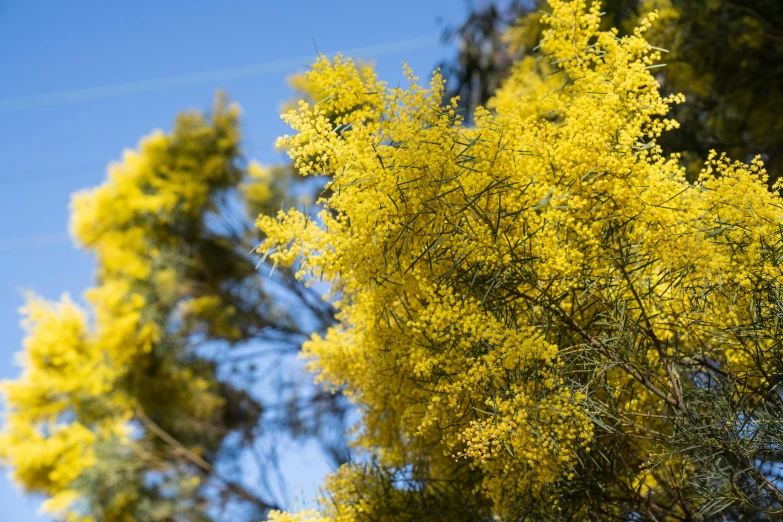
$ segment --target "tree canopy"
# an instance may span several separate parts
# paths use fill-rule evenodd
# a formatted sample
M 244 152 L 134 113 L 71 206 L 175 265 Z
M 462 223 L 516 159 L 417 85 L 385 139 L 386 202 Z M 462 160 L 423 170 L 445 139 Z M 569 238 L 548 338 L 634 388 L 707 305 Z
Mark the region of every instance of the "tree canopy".
M 258 220 L 266 238 L 259 251 L 282 265 L 296 265 L 300 278 L 328 280 L 339 323 L 304 345 L 318 379 L 345 393 L 363 413 L 355 445 L 365 456 L 343 466 L 328 482 L 318 510 L 295 515 L 275 513 L 272 520 L 612 520 L 775 519 L 783 513 L 781 478 L 783 404 L 780 393 L 781 197 L 767 187 L 767 174 L 759 157 L 746 164 L 711 152 L 697 181 L 689 181 L 678 154 L 664 155 L 659 140 L 679 124 L 666 116 L 683 95 L 661 96 L 655 75 L 662 52 L 644 38 L 660 16 L 650 12 L 624 37 L 616 29 L 603 30 L 599 4 L 550 0 L 539 65 L 527 59 L 517 63 L 487 110 L 478 107 L 471 126 L 464 126 L 456 98 L 444 105 L 445 81 L 437 72 L 427 88 L 408 70 L 409 87 L 392 88 L 344 58 L 320 59 L 307 76 L 330 93 L 320 105 L 304 104 L 284 117 L 295 133 L 280 139 L 302 174 L 327 174 L 330 191 L 316 216 L 293 210 Z

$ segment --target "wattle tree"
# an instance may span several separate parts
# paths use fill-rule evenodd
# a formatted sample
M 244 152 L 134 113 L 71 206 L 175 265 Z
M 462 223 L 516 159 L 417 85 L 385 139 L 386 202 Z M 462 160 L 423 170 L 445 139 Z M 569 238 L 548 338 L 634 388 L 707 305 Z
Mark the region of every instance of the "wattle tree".
M 464 125 L 455 99 L 443 106 L 444 81 L 437 71 L 426 88 L 408 71 L 409 87 L 392 88 L 344 58 L 318 60 L 307 78 L 329 94 L 317 105 L 304 104 L 283 116 L 294 132 L 280 140 L 302 174 L 330 176 L 321 211 L 313 216 L 294 210 L 258 219 L 266 239 L 258 251 L 279 266 L 293 266 L 304 281 L 327 281 L 339 323 L 313 338 L 303 347 L 317 378 L 354 401 L 362 415 L 354 441 L 359 456 L 329 478 L 318 510 L 291 515 L 275 512 L 273 520 L 341 521 L 378 520 L 771 520 L 783 515 L 783 401 L 781 397 L 781 273 L 783 200 L 768 184 L 760 158 L 746 164 L 712 152 L 697 181 L 689 181 L 678 154 L 664 155 L 658 141 L 678 123 L 666 117 L 672 105 L 685 101 L 682 95 L 662 96 L 655 76 L 661 53 L 642 36 L 658 18 L 651 12 L 626 36 L 601 28 L 600 6 L 579 1 L 550 0 L 539 63 L 519 62 L 487 109 L 477 108 L 471 126 Z

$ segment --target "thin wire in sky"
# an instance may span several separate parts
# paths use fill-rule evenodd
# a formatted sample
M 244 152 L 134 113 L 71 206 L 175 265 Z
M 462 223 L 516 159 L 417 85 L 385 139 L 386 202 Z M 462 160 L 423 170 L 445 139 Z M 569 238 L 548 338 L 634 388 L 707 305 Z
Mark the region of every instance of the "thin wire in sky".
M 51 234 L 35 235 L 13 238 L 0 239 L 0 252 L 7 252 L 20 249 L 24 249 L 38 247 L 46 247 L 70 244 L 71 240 L 68 234 L 60 233 L 58 234 Z
M 4 99 L 0 99 L 0 112 L 47 106 L 54 106 L 170 89 L 253 77 L 269 73 L 283 71 L 299 67 L 312 60 L 313 56 L 295 58 L 265 62 L 260 64 L 227 68 L 188 74 L 74 90 Z M 437 35 L 352 48 L 341 51 L 346 55 L 357 55 L 368 58 L 377 57 L 395 53 L 423 49 L 439 45 L 440 41 Z M 70 241 L 66 233 L 45 235 L 0 239 L 0 252 L 5 252 L 33 247 L 63 245 Z M 7 175 L 0 178 L 0 187 L 16 184 Z M 51 176 L 16 181 L 20 184 L 40 181 L 51 178 Z M 25 169 L 26 174 L 43 169 Z M 96 167 L 95 162 L 90 162 L 89 167 Z M 332 55 L 337 53 L 319 53 Z
M 311 60 L 313 56 L 300 57 L 266 62 L 258 64 L 218 69 L 207 71 L 89 88 L 10 98 L 0 99 L 0 112 L 89 101 L 164 90 L 180 87 L 190 86 L 248 78 L 274 72 L 284 71 L 301 66 Z M 359 55 L 369 58 L 436 46 L 441 42 L 437 36 L 429 36 L 347 49 L 342 51 L 345 55 Z

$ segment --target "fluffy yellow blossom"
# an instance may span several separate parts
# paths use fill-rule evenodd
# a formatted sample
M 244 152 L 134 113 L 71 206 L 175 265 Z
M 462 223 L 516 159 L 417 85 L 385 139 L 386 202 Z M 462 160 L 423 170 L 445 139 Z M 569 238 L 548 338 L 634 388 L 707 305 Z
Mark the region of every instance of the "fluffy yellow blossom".
M 711 157 L 698 185 L 687 182 L 678 156 L 664 157 L 656 140 L 678 124 L 665 116 L 681 96 L 662 97 L 653 74 L 661 54 L 642 37 L 658 15 L 651 12 L 628 37 L 601 30 L 599 2 L 550 0 L 551 13 L 541 18 L 550 28 L 541 45 L 546 63 L 521 62 L 491 105 L 495 110 L 478 109 L 472 129 L 463 126 L 454 101 L 443 105 L 444 81 L 437 71 L 426 89 L 407 67 L 408 88 L 392 88 L 343 58 L 319 59 L 305 79 L 328 94 L 316 105 L 303 103 L 282 117 L 295 132 L 279 140 L 303 174 L 330 175 L 322 211 L 314 217 L 294 210 L 258 219 L 266 240 L 259 251 L 281 265 L 297 265 L 301 279 L 328 281 L 341 323 L 323 336 L 314 336 L 304 348 L 319 379 L 350 396 L 363 413 L 357 445 L 377 460 L 378 472 L 359 464 L 342 468 L 327 486 L 322 515 L 331 520 L 408 520 L 420 506 L 413 499 L 445 498 L 433 520 L 589 518 L 589 504 L 565 503 L 577 485 L 604 480 L 594 494 L 609 495 L 638 482 L 640 465 L 650 464 L 655 442 L 673 445 L 672 424 L 679 415 L 710 415 L 693 401 L 700 389 L 683 368 L 702 357 L 742 371 L 752 366 L 753 346 L 729 338 L 758 315 L 760 278 L 778 291 L 782 273 L 767 244 L 778 241 L 782 199 L 767 189 L 762 164 L 733 163 L 723 157 Z M 645 480 L 645 495 L 685 516 L 664 476 Z M 686 476 L 693 467 L 684 455 L 666 460 L 667 476 Z M 600 461 L 607 451 L 625 465 L 607 478 Z M 398 503 L 411 507 L 405 515 L 396 510 Z

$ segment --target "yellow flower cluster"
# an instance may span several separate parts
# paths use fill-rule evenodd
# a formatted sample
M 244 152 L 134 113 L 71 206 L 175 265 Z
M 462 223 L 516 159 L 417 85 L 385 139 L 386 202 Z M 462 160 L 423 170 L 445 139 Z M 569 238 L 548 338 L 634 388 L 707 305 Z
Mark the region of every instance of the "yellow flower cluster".
M 436 71 L 427 90 L 408 69 L 408 88 L 391 88 L 343 58 L 317 60 L 306 80 L 327 93 L 317 105 L 302 103 L 283 117 L 296 133 L 279 140 L 303 174 L 327 174 L 329 192 L 317 217 L 291 211 L 257 221 L 267 239 L 258 251 L 285 265 L 298 264 L 300 278 L 328 281 L 341 324 L 304 346 L 319 379 L 347 394 L 363 411 L 358 445 L 377 457 L 382 468 L 403 468 L 413 462 L 426 462 L 415 478 L 421 484 L 464 481 L 464 459 L 479 477 L 476 488 L 465 491 L 501 519 L 536 498 L 540 509 L 559 509 L 547 487 L 573 478 L 579 458 L 595 446 L 596 405 L 611 403 L 620 409 L 650 414 L 663 407 L 682 407 L 680 384 L 667 361 L 691 357 L 708 345 L 728 364 L 745 364 L 741 345 L 728 343 L 720 332 L 749 320 L 754 276 L 780 282 L 780 269 L 764 254 L 764 242 L 778 231 L 782 201 L 766 188 L 763 168 L 712 157 L 699 184 L 688 184 L 676 156 L 664 157 L 655 139 L 678 124 L 665 118 L 671 104 L 683 101 L 681 96 L 662 98 L 653 74 L 660 54 L 641 36 L 657 16 L 652 12 L 632 34 L 620 39 L 616 30 L 600 31 L 599 2 L 550 0 L 551 12 L 541 20 L 551 26 L 541 45 L 549 63 L 538 65 L 529 60 L 519 63 L 491 106 L 495 111 L 477 110 L 474 129 L 463 126 L 454 101 L 443 106 L 444 81 Z M 322 502 L 326 520 L 378 520 L 369 478 L 350 467 L 340 471 Z M 594 382 L 575 370 L 590 352 L 607 366 L 595 379 L 606 380 L 612 396 L 594 391 Z M 644 462 L 652 447 L 641 442 L 628 451 L 629 462 Z M 638 338 L 612 334 L 624 325 L 644 325 Z M 276 514 L 274 520 L 294 520 L 288 515 Z M 311 513 L 297 520 L 321 520 Z M 660 428 L 651 420 L 644 430 Z
M 123 347 L 133 347 L 137 339 L 140 346 L 147 346 L 147 340 L 140 337 L 142 327 L 138 323 L 138 312 L 131 311 L 116 330 L 105 329 L 100 333 L 91 334 L 83 311 L 66 297 L 61 302 L 52 304 L 33 298 L 27 303 L 25 325 L 28 332 L 22 364 L 25 371 L 18 380 L 4 383 L 3 390 L 12 409 L 8 412 L 3 432 L 0 436 L 0 456 L 12 467 L 15 479 L 28 490 L 46 493 L 49 497 L 43 508 L 56 514 L 67 510 L 81 495 L 77 481 L 84 472 L 97 466 L 96 446 L 127 443 L 132 409 L 126 397 L 113 391 L 121 375 L 120 368 L 108 360 L 103 352 L 103 346 L 114 346 L 120 354 Z

